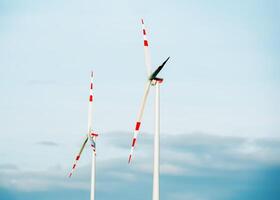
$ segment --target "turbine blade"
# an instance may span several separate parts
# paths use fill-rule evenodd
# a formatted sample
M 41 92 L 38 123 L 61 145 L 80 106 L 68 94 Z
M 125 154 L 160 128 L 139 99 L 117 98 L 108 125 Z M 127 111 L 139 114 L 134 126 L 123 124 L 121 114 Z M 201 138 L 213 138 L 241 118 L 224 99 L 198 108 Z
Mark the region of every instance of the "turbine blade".
M 145 26 L 143 18 L 141 21 L 142 23 L 143 38 L 144 42 L 144 49 L 145 63 L 147 70 L 147 74 L 149 78 L 151 74 L 151 67 L 152 69 L 151 65 L 152 67 L 151 62 L 151 58 L 149 48 L 149 43 L 147 37 L 147 32 Z
M 153 81 L 154 77 L 155 79 L 158 74 L 162 69 L 166 63 L 169 59 L 171 57 L 169 57 L 162 63 L 163 64 L 159 66 L 152 74 L 150 78 L 151 81 L 152 79 Z
M 73 173 L 76 168 L 77 164 L 84 149 L 87 142 L 91 136 L 92 130 L 92 113 L 93 95 L 93 72 L 91 72 L 90 81 L 90 88 L 89 101 L 88 118 L 88 134 L 86 136 L 79 152 L 75 159 L 74 163 L 72 167 L 72 169 L 69 175 L 69 177 L 71 177 Z M 91 142 L 92 144 L 92 141 Z
M 147 99 L 151 83 L 149 80 L 146 84 L 143 97 L 142 100 L 139 112 L 137 117 L 136 126 L 135 124 L 134 134 L 132 142 L 131 149 L 129 156 L 128 163 L 130 163 L 135 148 L 137 137 L 139 133 L 140 128 L 143 114 Z
M 88 115 L 88 134 L 90 134 L 92 130 L 92 113 L 93 97 L 93 72 L 91 72 L 90 83 L 90 89 L 89 100 Z
M 83 143 L 82 144 L 82 145 L 79 152 L 76 157 L 70 173 L 69 172 L 69 177 L 71 177 L 73 173 L 76 168 L 78 162 L 83 151 L 88 140 L 88 135 L 87 135 Z

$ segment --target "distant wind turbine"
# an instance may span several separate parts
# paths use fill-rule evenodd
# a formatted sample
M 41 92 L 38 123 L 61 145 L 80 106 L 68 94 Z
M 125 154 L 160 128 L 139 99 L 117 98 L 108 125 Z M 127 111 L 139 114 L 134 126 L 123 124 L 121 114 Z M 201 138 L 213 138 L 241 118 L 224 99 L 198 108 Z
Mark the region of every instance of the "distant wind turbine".
M 93 72 L 91 72 L 90 87 L 89 103 L 88 116 L 88 126 L 87 133 L 81 147 L 79 152 L 75 159 L 72 169 L 69 175 L 70 178 L 72 176 L 75 169 L 76 169 L 77 163 L 78 162 L 83 151 L 88 141 L 90 142 L 90 145 L 93 151 L 92 154 L 92 162 L 91 181 L 91 191 L 90 200 L 94 200 L 95 198 L 95 187 L 96 161 L 96 139 L 98 135 L 98 134 L 93 131 L 92 122 L 92 113 L 93 93 Z
M 153 175 L 153 200 L 159 200 L 159 181 L 160 149 L 160 87 L 159 87 L 163 80 L 162 78 L 158 78 L 157 76 L 164 66 L 169 59 L 169 57 L 151 74 L 151 61 L 147 36 L 147 32 L 145 28 L 143 18 L 141 21 L 142 23 L 144 43 L 145 65 L 146 63 L 148 79 L 145 86 L 144 94 L 142 100 L 135 127 L 134 132 L 131 148 L 128 161 L 130 163 L 133 155 L 136 144 L 137 137 L 139 133 L 140 128 L 143 114 L 148 94 L 151 86 L 155 86 L 156 90 L 155 105 L 155 124 L 154 147 L 154 152 Z

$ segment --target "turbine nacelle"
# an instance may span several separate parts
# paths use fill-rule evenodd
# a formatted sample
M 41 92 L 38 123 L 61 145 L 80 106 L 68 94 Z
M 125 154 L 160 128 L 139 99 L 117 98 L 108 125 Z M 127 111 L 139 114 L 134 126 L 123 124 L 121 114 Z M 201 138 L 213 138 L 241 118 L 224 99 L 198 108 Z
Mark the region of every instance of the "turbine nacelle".
M 92 132 L 88 135 L 91 137 L 97 137 L 99 135 L 95 132 Z
M 158 83 L 162 83 L 164 79 L 162 78 L 155 78 L 151 80 L 150 81 L 151 85 L 154 86 Z

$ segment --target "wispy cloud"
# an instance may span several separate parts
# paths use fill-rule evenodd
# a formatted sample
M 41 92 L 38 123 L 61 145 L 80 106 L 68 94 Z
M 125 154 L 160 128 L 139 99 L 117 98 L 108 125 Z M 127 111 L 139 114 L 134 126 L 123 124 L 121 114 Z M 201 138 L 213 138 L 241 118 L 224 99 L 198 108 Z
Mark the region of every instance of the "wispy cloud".
M 0 164 L 0 171 L 9 170 L 16 170 L 19 168 L 14 164 L 10 164 L 6 163 L 8 164 Z
M 45 146 L 51 146 L 56 147 L 54 146 L 59 146 L 59 143 L 53 141 L 49 141 L 46 140 L 38 142 L 35 144 Z

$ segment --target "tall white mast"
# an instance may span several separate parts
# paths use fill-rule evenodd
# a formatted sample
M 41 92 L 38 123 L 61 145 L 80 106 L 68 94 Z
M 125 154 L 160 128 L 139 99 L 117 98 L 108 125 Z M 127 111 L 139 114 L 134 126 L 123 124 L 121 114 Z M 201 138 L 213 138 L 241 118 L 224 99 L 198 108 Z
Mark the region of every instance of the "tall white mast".
M 160 188 L 159 184 L 160 166 L 160 83 L 157 81 L 155 85 L 156 92 L 155 99 L 155 126 L 154 145 L 154 149 L 153 172 L 153 200 L 159 200 L 160 198 L 159 188 Z
M 92 156 L 92 164 L 91 179 L 91 189 L 90 200 L 94 200 L 95 198 L 95 191 L 96 187 L 95 184 L 96 180 L 95 182 L 96 176 L 95 177 L 96 173 L 96 155 L 93 151 Z

